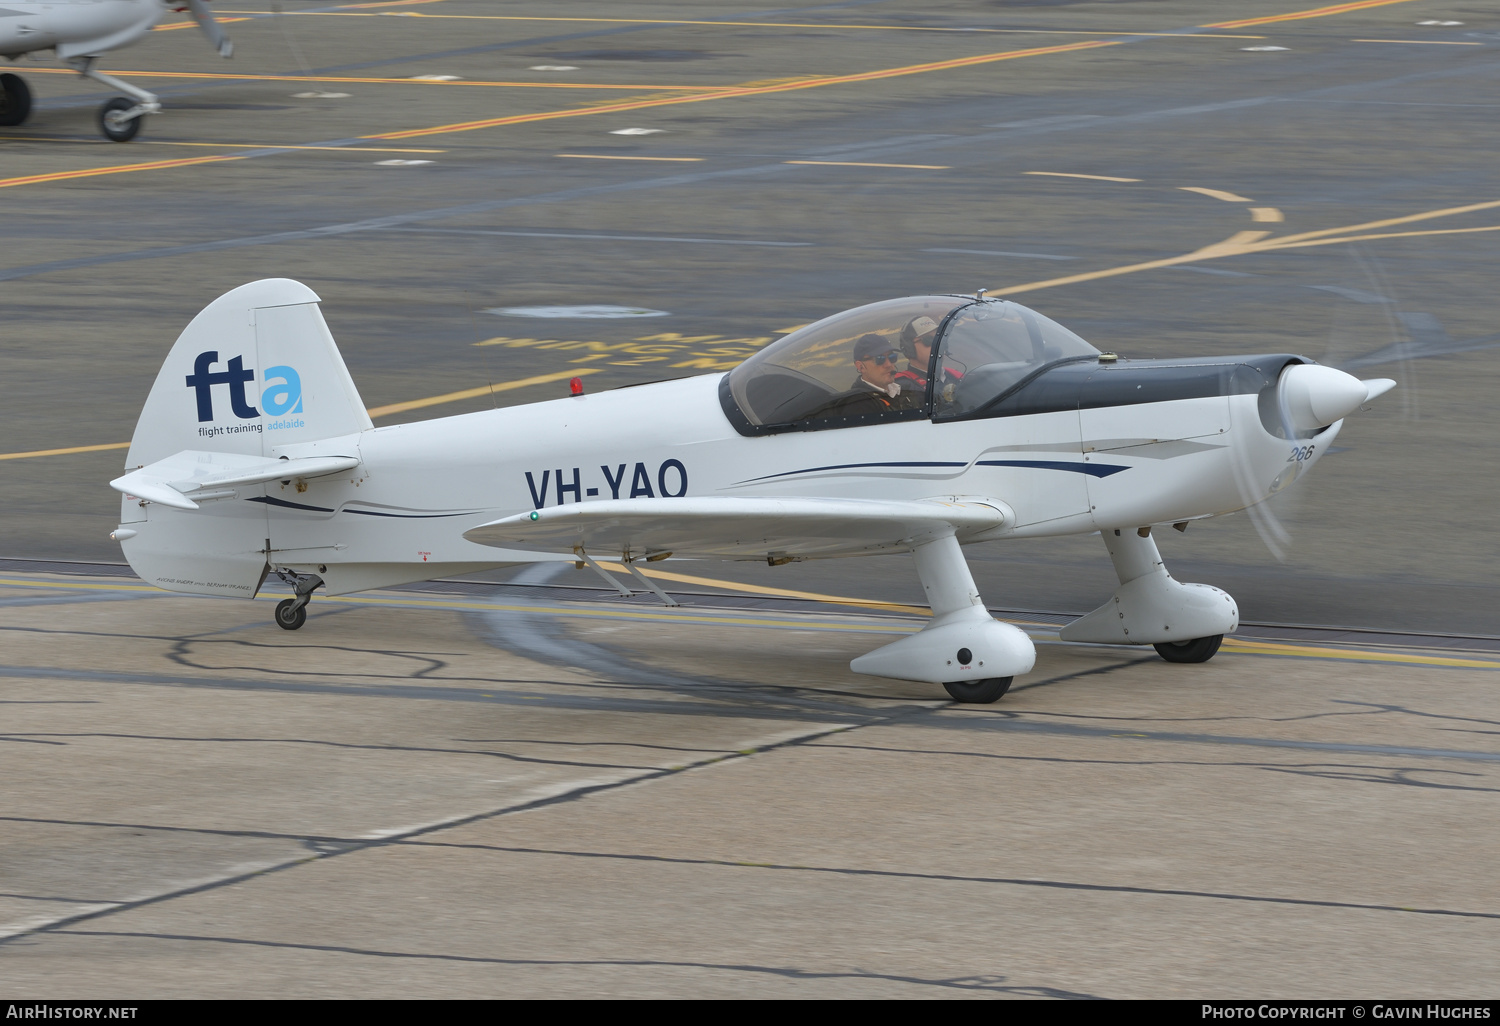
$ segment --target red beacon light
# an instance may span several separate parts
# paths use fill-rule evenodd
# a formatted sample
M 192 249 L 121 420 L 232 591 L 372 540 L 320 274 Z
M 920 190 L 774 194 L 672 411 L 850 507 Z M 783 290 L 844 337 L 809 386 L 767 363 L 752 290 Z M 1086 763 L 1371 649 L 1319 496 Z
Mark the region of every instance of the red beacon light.
M 573 377 L 569 383 L 570 394 L 573 396 L 583 396 L 583 385 L 581 377 Z

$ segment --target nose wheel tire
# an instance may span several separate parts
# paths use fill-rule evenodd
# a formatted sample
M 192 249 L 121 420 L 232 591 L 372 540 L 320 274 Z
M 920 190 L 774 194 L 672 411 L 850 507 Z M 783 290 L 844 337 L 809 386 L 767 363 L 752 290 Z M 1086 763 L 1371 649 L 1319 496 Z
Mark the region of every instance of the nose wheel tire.
M 1012 682 L 1012 677 L 982 679 L 974 681 L 947 682 L 942 685 L 954 700 L 961 703 L 986 704 L 995 702 L 1007 692 Z
M 16 74 L 0 74 L 0 126 L 17 126 L 23 124 L 29 116 L 32 104 L 31 93 L 25 81 Z
M 1176 663 L 1202 663 L 1213 657 L 1219 649 L 1223 639 L 1223 634 L 1181 642 L 1167 642 L 1154 644 L 1154 648 L 1165 661 Z
M 142 117 L 138 116 L 126 119 L 119 116 L 124 112 L 134 109 L 137 105 L 132 101 L 123 97 L 117 97 L 105 103 L 100 110 L 98 120 L 101 132 L 113 142 L 127 142 L 133 139 L 140 130 Z
M 278 626 L 286 630 L 296 630 L 302 627 L 306 620 L 306 603 L 298 604 L 298 599 L 287 599 L 282 601 L 276 606 L 275 621 Z

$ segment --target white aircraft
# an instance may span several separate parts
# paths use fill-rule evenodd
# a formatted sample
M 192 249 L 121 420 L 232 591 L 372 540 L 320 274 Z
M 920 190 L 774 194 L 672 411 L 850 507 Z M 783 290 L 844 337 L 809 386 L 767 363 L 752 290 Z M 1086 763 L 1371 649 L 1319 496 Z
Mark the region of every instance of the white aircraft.
M 158 96 L 96 70 L 96 65 L 104 53 L 130 45 L 157 25 L 168 11 L 188 11 L 222 57 L 231 57 L 233 47 L 204 0 L 49 0 L 43 3 L 0 0 L 0 55 L 14 62 L 24 55 L 53 49 L 56 57 L 86 77 L 127 94 L 131 99 L 116 97 L 106 102 L 99 111 L 99 125 L 105 137 L 120 143 L 136 137 L 142 116 L 162 110 Z M 31 92 L 25 81 L 16 74 L 0 73 L 0 127 L 24 124 L 31 111 Z
M 1287 487 L 1327 453 L 1346 416 L 1396 384 L 1388 379 L 1364 381 L 1293 355 L 1155 360 L 1120 360 L 1023 305 L 976 296 L 929 295 L 876 303 L 828 317 L 780 339 L 730 372 L 613 389 L 540 403 L 374 429 L 309 288 L 275 278 L 239 287 L 210 304 L 183 331 L 158 375 L 134 432 L 124 475 L 110 484 L 125 495 L 115 538 L 140 577 L 170 591 L 253 598 L 270 572 L 295 588 L 275 611 L 280 627 L 301 628 L 314 589 L 340 594 L 527 562 L 563 559 L 604 572 L 596 560 L 617 560 L 644 586 L 672 602 L 636 565 L 671 557 L 787 561 L 911 551 L 933 613 L 923 630 L 853 660 L 855 672 L 940 684 L 959 702 L 992 702 L 1035 663 L 1029 636 L 986 612 L 962 552 L 963 544 L 1098 532 L 1121 582 L 1105 604 L 1060 631 L 1065 641 L 1153 646 L 1170 662 L 1204 662 L 1239 624 L 1236 604 L 1217 587 L 1175 582 L 1164 566 L 1151 530 L 1246 508 Z

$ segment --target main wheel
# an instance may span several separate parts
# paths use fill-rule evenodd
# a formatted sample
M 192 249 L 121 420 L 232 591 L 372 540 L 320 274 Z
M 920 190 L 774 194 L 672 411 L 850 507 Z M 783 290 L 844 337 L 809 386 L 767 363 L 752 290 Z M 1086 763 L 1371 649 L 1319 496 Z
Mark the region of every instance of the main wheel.
M 1219 649 L 1224 635 L 1215 635 L 1188 641 L 1156 643 L 1153 647 L 1164 660 L 1176 663 L 1202 663 L 1213 657 Z
M 30 90 L 25 81 L 16 74 L 0 74 L 0 126 L 17 126 L 23 124 L 29 116 L 32 103 Z
M 987 704 L 995 702 L 1007 692 L 1012 682 L 1012 677 L 982 679 L 974 681 L 946 682 L 943 686 L 952 698 L 960 703 Z
M 142 117 L 123 119 L 119 115 L 134 108 L 136 104 L 132 101 L 123 97 L 117 97 L 106 102 L 100 109 L 98 120 L 102 133 L 113 142 L 127 142 L 133 139 L 140 130 Z
M 285 599 L 276 606 L 275 621 L 278 626 L 286 630 L 296 630 L 302 627 L 306 619 L 306 604 L 298 605 L 296 599 Z

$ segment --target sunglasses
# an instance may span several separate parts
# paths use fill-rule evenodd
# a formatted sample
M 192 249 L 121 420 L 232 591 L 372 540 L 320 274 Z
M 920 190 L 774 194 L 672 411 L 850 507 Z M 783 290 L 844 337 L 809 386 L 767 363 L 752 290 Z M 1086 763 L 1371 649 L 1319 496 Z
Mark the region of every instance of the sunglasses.
M 888 363 L 894 365 L 901 357 L 899 353 L 894 351 L 883 355 L 870 357 L 868 361 L 877 365 Z

